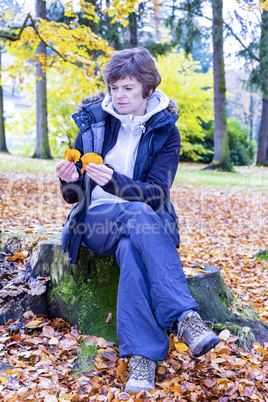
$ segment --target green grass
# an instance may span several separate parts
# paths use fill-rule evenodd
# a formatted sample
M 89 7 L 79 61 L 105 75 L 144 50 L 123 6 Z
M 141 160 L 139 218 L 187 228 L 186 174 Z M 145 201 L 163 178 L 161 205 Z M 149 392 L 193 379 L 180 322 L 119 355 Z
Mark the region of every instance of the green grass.
M 75 360 L 74 369 L 71 373 L 71 375 L 78 378 L 84 373 L 90 373 L 93 371 L 94 365 L 94 359 L 95 359 L 97 355 L 98 349 L 97 345 L 89 343 L 82 343 L 81 346 L 81 350 L 78 355 L 77 359 Z
M 175 180 L 176 185 L 212 186 L 214 186 L 248 188 L 268 192 L 268 168 L 266 167 L 247 166 L 239 167 L 235 167 L 236 173 L 228 173 L 217 171 L 207 171 L 201 170 L 207 165 L 196 163 L 188 163 L 182 162 L 179 165 Z M 8 153 L 0 153 L 0 171 L 15 171 L 38 172 L 50 173 L 56 176 L 55 169 L 56 164 L 62 159 L 58 158 L 51 160 L 44 160 L 34 159 L 28 156 L 7 154 Z
M 57 158 L 52 160 L 42 160 L 21 155 L 16 155 L 5 153 L 0 153 L 0 171 L 16 171 L 37 172 L 41 172 L 55 174 L 56 176 L 55 169 L 56 164 L 62 159 Z
M 268 249 L 265 250 L 260 252 L 259 252 L 257 256 L 257 260 L 261 261 L 265 261 L 268 260 Z
M 226 187 L 253 188 L 267 192 L 268 192 L 268 167 L 263 167 L 249 166 L 235 167 L 235 173 L 229 173 L 218 171 L 202 170 L 206 165 L 195 163 L 184 163 L 179 164 L 178 170 L 175 179 L 175 184 L 180 185 L 185 185 L 185 184 L 197 186 L 219 186 Z

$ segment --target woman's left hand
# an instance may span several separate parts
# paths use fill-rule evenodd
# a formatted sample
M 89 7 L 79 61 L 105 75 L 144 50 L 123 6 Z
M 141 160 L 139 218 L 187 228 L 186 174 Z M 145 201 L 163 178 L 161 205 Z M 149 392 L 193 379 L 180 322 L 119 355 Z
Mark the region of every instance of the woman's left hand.
M 93 163 L 89 163 L 85 168 L 87 175 L 100 186 L 103 186 L 108 183 L 111 179 L 113 174 L 113 170 L 107 166 Z

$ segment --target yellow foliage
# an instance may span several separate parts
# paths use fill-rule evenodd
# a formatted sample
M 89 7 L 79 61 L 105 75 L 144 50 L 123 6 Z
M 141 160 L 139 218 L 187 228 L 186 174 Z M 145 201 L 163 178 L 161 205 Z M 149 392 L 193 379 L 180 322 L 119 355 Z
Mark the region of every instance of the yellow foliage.
M 202 142 L 204 136 L 201 125 L 202 121 L 207 122 L 213 119 L 213 80 L 212 71 L 205 73 L 200 73 L 201 67 L 199 61 L 193 61 L 191 55 L 187 59 L 182 51 L 174 51 L 165 56 L 159 56 L 157 59 L 157 64 L 162 80 L 159 88 L 165 92 L 168 96 L 176 101 L 179 111 L 179 119 L 177 123 L 181 136 L 181 153 L 186 157 L 196 160 L 200 159 L 200 155 L 204 150 Z
M 263 10 L 268 11 L 268 0 L 260 0 L 258 4 L 257 5 L 253 5 L 245 4 L 247 3 L 240 1 L 242 0 L 237 0 L 237 4 L 238 2 L 244 8 L 245 8 L 250 11 L 259 10 Z

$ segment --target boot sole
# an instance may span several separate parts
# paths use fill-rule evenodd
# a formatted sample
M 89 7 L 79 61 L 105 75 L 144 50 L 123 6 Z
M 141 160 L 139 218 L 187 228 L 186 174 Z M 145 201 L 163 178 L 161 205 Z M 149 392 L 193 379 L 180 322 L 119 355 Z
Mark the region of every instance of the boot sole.
M 203 355 L 208 352 L 208 351 L 216 346 L 221 340 L 221 339 L 215 336 L 212 339 L 208 340 L 207 341 L 205 337 L 204 342 L 206 342 L 202 345 L 199 344 L 197 349 L 199 349 L 201 346 L 201 350 L 196 352 L 194 351 L 192 351 L 192 352 L 195 357 L 199 357 Z

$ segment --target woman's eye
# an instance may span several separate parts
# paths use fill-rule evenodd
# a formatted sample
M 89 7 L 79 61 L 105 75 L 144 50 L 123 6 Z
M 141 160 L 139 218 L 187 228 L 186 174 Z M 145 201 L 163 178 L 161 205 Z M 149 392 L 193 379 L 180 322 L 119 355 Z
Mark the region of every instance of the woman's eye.
M 128 91 L 132 90 L 132 88 L 126 88 L 127 92 Z

